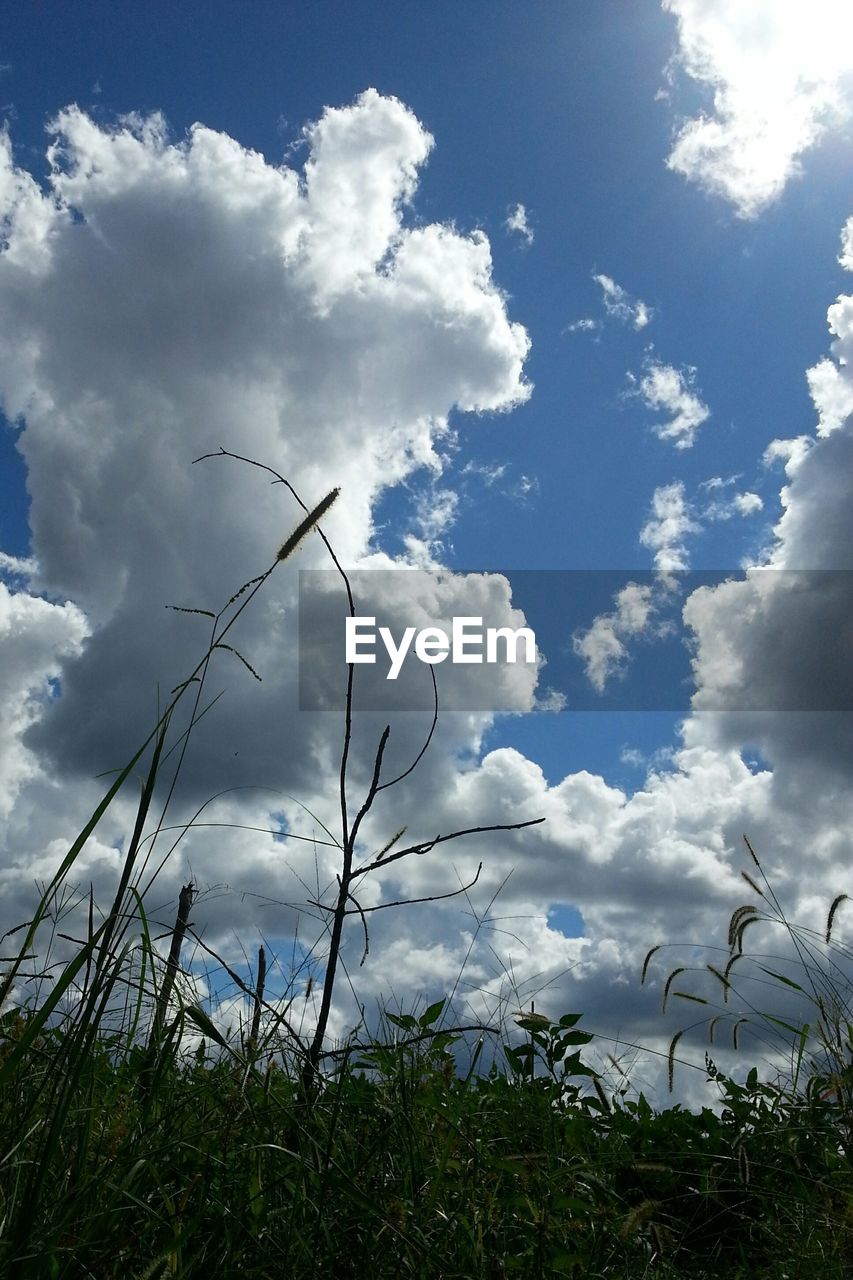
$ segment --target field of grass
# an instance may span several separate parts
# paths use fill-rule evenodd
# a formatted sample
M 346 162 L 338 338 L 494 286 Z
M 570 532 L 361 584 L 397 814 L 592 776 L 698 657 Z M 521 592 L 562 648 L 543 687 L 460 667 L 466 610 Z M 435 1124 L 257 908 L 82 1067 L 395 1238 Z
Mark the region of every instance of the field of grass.
M 308 1092 L 280 1055 L 200 1043 L 191 1055 L 175 1050 L 179 1025 L 152 1063 L 145 1049 L 118 1032 L 86 1038 L 71 1022 L 27 1041 L 27 1020 L 14 1010 L 4 1015 L 0 1115 L 3 1149 L 0 1167 L 0 1275 L 25 1278 L 262 1277 L 573 1277 L 843 1277 L 853 1267 L 853 1181 L 835 1106 L 815 1092 L 799 1098 L 751 1077 L 744 1086 L 721 1078 L 722 1111 L 652 1110 L 647 1103 L 587 1089 L 574 1017 L 560 1025 L 527 1024 L 538 1066 L 531 1076 L 529 1052 L 508 1051 L 503 1069 L 459 1074 L 452 1033 L 430 1034 L 435 1006 L 419 1018 L 398 1016 L 383 1038 L 344 1055 L 333 1078 Z

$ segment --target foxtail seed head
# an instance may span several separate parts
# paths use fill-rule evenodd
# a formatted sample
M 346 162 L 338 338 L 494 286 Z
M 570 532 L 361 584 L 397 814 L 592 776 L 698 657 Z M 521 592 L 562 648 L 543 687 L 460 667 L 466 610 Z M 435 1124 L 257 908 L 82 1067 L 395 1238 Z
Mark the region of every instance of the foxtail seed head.
M 339 495 L 340 491 L 339 487 L 335 487 L 301 522 L 278 551 L 276 559 L 282 561 L 288 558 L 297 548 L 304 538 L 326 513 Z

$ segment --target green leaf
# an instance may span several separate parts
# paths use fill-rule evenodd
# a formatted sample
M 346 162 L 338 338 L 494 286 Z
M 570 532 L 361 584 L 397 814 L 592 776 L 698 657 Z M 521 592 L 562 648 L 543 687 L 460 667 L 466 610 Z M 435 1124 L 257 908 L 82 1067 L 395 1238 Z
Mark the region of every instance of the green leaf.
M 218 1029 L 207 1014 L 198 1005 L 187 1005 L 184 1011 L 187 1018 L 192 1022 L 210 1039 L 214 1041 L 234 1056 L 239 1059 L 239 1056 Z
M 518 1026 L 522 1029 L 531 1032 L 541 1032 L 550 1028 L 552 1024 L 544 1015 L 534 1014 L 519 1016 L 515 1020 Z
M 770 969 L 762 965 L 757 966 L 769 976 L 781 982 L 787 986 L 801 993 L 804 993 L 804 989 L 800 984 L 780 973 Z
M 418 1021 L 411 1015 L 396 1015 L 391 1013 L 386 1010 L 386 1015 L 389 1021 L 400 1028 L 407 1030 L 416 1030 L 418 1027 Z
M 588 1044 L 593 1038 L 593 1034 L 580 1031 L 573 1031 L 565 1034 L 560 1037 L 559 1042 L 561 1046 Z
M 442 999 L 430 1005 L 426 1010 L 419 1020 L 418 1025 L 423 1029 L 430 1027 L 437 1019 L 441 1013 L 446 1003 L 446 999 Z

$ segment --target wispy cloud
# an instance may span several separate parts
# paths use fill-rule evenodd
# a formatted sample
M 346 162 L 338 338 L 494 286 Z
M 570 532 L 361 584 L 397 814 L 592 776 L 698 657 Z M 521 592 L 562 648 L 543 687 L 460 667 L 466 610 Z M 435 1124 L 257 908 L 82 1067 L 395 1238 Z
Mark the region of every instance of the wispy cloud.
M 418 495 L 410 524 L 410 529 L 403 539 L 409 559 L 413 563 L 425 568 L 435 565 L 445 548 L 445 537 L 455 521 L 458 513 L 459 497 L 456 491 L 432 483 Z
M 603 692 L 609 680 L 618 674 L 624 673 L 628 656 L 626 641 L 637 637 L 645 631 L 654 612 L 652 586 L 629 583 L 615 595 L 613 612 L 596 616 L 589 630 L 577 632 L 573 637 L 573 650 L 583 661 L 587 677 L 598 692 Z
M 600 273 L 594 273 L 591 278 L 601 288 L 604 311 L 604 319 L 597 319 L 590 317 L 582 317 L 566 326 L 564 332 L 597 332 L 602 329 L 605 320 L 613 320 L 621 324 L 626 324 L 639 331 L 645 328 L 653 318 L 654 312 L 645 302 L 633 296 L 610 276 Z
M 650 409 L 667 413 L 669 419 L 653 426 L 654 433 L 662 440 L 672 440 L 678 450 L 690 448 L 694 442 L 698 431 L 710 416 L 710 411 L 694 388 L 696 370 L 691 367 L 681 369 L 650 359 L 640 380 L 629 374 L 629 380 L 634 388 L 634 393 L 639 395 Z
M 25 558 L 13 556 L 0 550 L 0 575 L 4 574 L 21 579 L 28 579 L 34 576 L 37 570 L 37 561 L 33 558 Z
M 479 462 L 468 460 L 460 472 L 464 476 L 473 476 L 479 478 L 486 487 L 490 488 L 505 476 L 508 468 L 506 464 Z
M 590 317 L 583 317 L 567 325 L 564 331 L 573 333 L 578 332 L 596 332 L 600 330 L 602 326 L 601 322 Z
M 740 478 L 737 474 L 726 478 L 715 476 L 703 482 L 698 488 L 706 493 L 716 495 L 707 502 L 701 513 L 701 519 L 716 522 L 729 520 L 734 516 L 748 517 L 761 511 L 764 505 L 762 498 L 756 493 L 752 491 L 731 492 Z
M 646 327 L 652 318 L 653 312 L 643 301 L 632 296 L 612 278 L 604 274 L 597 274 L 592 277 L 602 290 L 604 307 L 607 316 L 623 323 L 629 323 L 636 331 Z
M 518 234 L 528 246 L 534 242 L 534 233 L 529 223 L 527 210 L 523 204 L 517 203 L 509 213 L 504 225 L 508 234 Z

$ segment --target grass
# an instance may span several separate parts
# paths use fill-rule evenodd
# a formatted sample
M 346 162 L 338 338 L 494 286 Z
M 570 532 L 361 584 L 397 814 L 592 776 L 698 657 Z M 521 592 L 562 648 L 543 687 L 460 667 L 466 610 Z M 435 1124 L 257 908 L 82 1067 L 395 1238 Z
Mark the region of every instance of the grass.
M 447 1026 L 452 1001 L 437 1001 L 420 1013 L 387 1012 L 374 1035 L 330 1052 L 315 1027 L 307 1038 L 291 1020 L 291 1000 L 271 992 L 264 951 L 254 980 L 226 970 L 245 999 L 246 1029 L 227 1036 L 212 1006 L 197 999 L 179 963 L 195 886 L 184 885 L 167 955 L 162 955 L 144 904 L 166 856 L 149 872 L 177 775 L 154 821 L 165 761 L 177 750 L 177 772 L 202 705 L 207 665 L 236 619 L 276 567 L 314 529 L 332 495 L 302 519 L 267 571 L 239 590 L 212 620 L 208 650 L 172 700 L 144 745 L 116 778 L 42 894 L 32 920 L 2 940 L 21 938 L 0 983 L 0 1276 L 16 1280 L 157 1280 L 163 1277 L 351 1278 L 422 1277 L 426 1280 L 574 1277 L 843 1277 L 853 1269 L 853 1192 L 848 1139 L 851 1029 L 842 969 L 817 966 L 809 937 L 791 930 L 767 883 L 750 882 L 762 905 L 734 912 L 726 968 L 708 967 L 727 1004 L 742 963 L 744 937 L 761 918 L 782 925 L 803 968 L 800 981 L 764 966 L 772 981 L 814 1002 L 824 1058 L 808 1057 L 803 1024 L 768 1015 L 773 1032 L 789 1036 L 794 1067 L 789 1079 L 734 1081 L 706 1059 L 721 1102 L 716 1110 L 652 1109 L 643 1096 L 609 1090 L 584 1057 L 592 1037 L 574 1012 L 554 1022 L 533 1013 L 488 1029 Z M 331 948 L 320 983 L 326 1013 L 332 1005 L 335 945 L 351 914 L 368 939 L 366 916 L 352 896 L 361 874 L 464 833 L 356 858 L 356 835 L 381 782 L 383 735 L 368 796 L 353 812 L 347 806 L 346 767 L 352 710 L 348 693 L 341 784 L 342 825 L 340 894 L 327 908 Z M 146 769 L 133 829 L 111 907 L 101 916 L 92 898 L 71 888 L 74 862 L 115 796 L 138 767 Z M 183 699 L 193 703 L 189 726 L 168 746 L 174 713 Z M 672 985 L 689 970 L 679 966 L 664 986 L 665 997 L 709 1001 Z M 842 900 L 829 909 L 827 944 Z
M 129 1277 L 437 1277 L 846 1276 L 853 1261 L 853 1179 L 840 1143 L 835 1108 L 820 1097 L 795 1098 L 751 1075 L 743 1086 L 721 1077 L 722 1111 L 653 1110 L 644 1100 L 609 1098 L 603 1088 L 588 1093 L 575 1017 L 532 1027 L 541 1073 L 511 1044 L 489 1072 L 458 1071 L 458 1038 L 450 1031 L 433 1033 L 439 1005 L 418 1017 L 389 1015 L 382 1035 L 345 1053 L 317 1096 L 306 1097 L 300 1077 L 277 1051 L 247 1060 L 202 1040 L 192 1053 L 180 1047 L 180 1022 L 159 1054 L 152 1080 L 144 1081 L 147 1051 L 116 1026 L 89 1041 L 82 1059 L 70 1041 L 80 1032 L 72 1020 L 41 1032 L 0 1085 L 0 1130 L 6 1136 L 0 1173 L 0 1271 L 5 1277 L 125 1279 Z M 27 1016 L 12 1009 L 2 1019 L 6 1062 L 27 1035 Z M 72 1074 L 73 1090 L 54 1144 L 44 1142 Z

